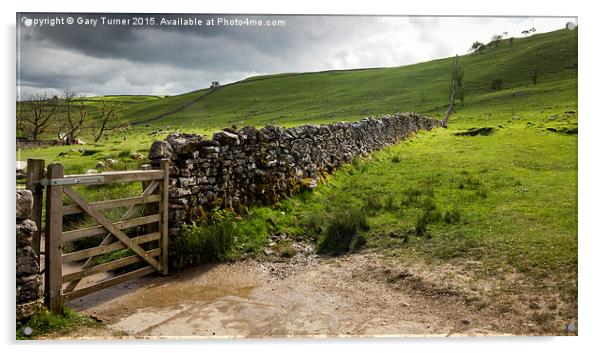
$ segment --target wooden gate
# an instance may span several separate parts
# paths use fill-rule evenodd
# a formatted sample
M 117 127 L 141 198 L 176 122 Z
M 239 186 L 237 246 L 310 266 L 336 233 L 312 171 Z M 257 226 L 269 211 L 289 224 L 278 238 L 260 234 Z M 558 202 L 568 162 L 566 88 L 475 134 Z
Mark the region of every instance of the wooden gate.
M 169 166 L 167 161 L 163 161 L 159 170 L 144 170 L 75 175 L 64 175 L 62 164 L 49 164 L 45 179 L 39 183 L 46 186 L 45 262 L 45 298 L 51 312 L 60 312 L 63 302 L 157 271 L 165 276 L 168 272 L 168 208 Z M 74 187 L 141 182 L 143 191 L 139 196 L 90 202 Z M 76 214 L 85 214 L 99 225 L 80 229 L 64 230 L 63 217 Z M 87 248 L 65 253 L 65 244 L 92 237 L 103 240 L 94 244 Z M 112 253 L 122 249 L 128 249 L 123 256 L 103 262 L 95 261 L 102 255 Z M 125 210 L 118 220 L 111 220 L 102 212 L 111 209 Z M 111 272 L 109 277 L 101 280 L 82 283 L 82 279 L 93 275 Z M 77 266 L 78 270 L 64 274 L 64 266 L 68 263 Z M 123 231 L 127 229 L 145 229 L 129 236 Z M 137 263 L 142 263 L 142 267 L 136 266 L 128 272 L 123 271 Z M 122 271 L 115 276 L 112 272 L 118 269 Z M 140 207 L 144 209 L 144 213 L 136 212 Z

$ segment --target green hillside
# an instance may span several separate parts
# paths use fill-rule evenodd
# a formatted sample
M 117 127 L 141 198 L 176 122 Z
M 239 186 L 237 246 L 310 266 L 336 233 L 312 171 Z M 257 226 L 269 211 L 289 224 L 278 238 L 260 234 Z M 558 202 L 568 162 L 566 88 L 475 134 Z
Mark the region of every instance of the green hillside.
M 181 95 L 151 100 L 125 106 L 122 113 L 130 123 L 147 122 L 154 125 L 180 125 L 205 129 L 222 127 L 230 125 L 263 125 L 268 123 L 290 125 L 312 122 L 323 123 L 360 118 L 367 115 L 376 115 L 402 111 L 424 112 L 433 115 L 442 113 L 448 101 L 450 74 L 453 57 L 401 67 L 295 74 L 284 74 L 253 77 L 213 90 L 205 89 Z M 490 48 L 482 54 L 468 54 L 460 57 L 459 62 L 465 71 L 466 108 L 479 104 L 505 104 L 510 100 L 518 104 L 540 106 L 540 102 L 534 102 L 529 98 L 542 92 L 546 94 L 545 100 L 550 103 L 557 102 L 562 91 L 574 91 L 574 96 L 568 97 L 576 103 L 577 39 L 577 31 L 560 30 L 524 38 L 515 39 L 512 46 L 506 39 L 498 48 Z M 503 79 L 502 91 L 494 91 L 490 86 L 494 79 Z M 538 73 L 537 84 L 532 86 L 529 75 L 535 69 Z
M 252 77 L 213 90 L 205 89 L 175 96 L 137 96 L 119 95 L 83 98 L 94 117 L 102 99 L 118 103 L 121 117 L 130 124 L 129 128 L 111 132 L 99 143 L 83 148 L 96 150 L 83 156 L 71 146 L 60 146 L 17 151 L 17 159 L 38 158 L 65 163 L 67 172 L 81 172 L 94 167 L 100 159 L 127 155 L 126 151 L 146 153 L 153 140 L 162 138 L 170 131 L 176 129 L 207 134 L 224 127 L 249 125 L 262 126 L 269 123 L 282 126 L 355 120 L 370 115 L 388 114 L 400 111 L 411 111 L 441 118 L 448 102 L 453 57 L 408 66 L 309 73 L 289 73 Z M 451 127 L 457 129 L 468 128 L 475 124 L 502 124 L 521 113 L 528 116 L 561 114 L 568 110 L 577 111 L 577 31 L 559 30 L 529 37 L 515 39 L 512 46 L 507 39 L 497 48 L 489 48 L 482 54 L 467 54 L 459 57 L 459 64 L 464 69 L 465 105 L 457 108 L 451 119 Z M 572 119 L 554 122 L 562 128 L 575 128 L 576 116 Z M 80 138 L 91 142 L 94 129 L 84 129 Z M 491 82 L 496 79 L 503 80 L 501 90 L 491 89 Z M 530 74 L 535 69 L 538 73 L 537 85 L 531 83 Z M 56 133 L 47 133 L 45 138 L 56 139 Z M 131 167 L 131 160 L 124 164 Z

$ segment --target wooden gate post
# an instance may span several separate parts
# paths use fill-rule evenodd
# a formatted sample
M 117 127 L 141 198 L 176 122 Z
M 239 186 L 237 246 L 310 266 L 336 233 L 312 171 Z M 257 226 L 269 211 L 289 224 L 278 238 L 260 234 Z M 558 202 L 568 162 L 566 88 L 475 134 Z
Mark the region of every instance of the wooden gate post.
M 145 204 L 143 210 L 143 215 L 151 215 L 155 214 L 159 211 L 159 207 L 154 204 Z M 146 228 L 146 233 L 150 234 L 151 233 L 160 231 L 159 227 L 156 223 L 153 223 L 146 225 L 145 230 Z M 142 181 L 142 191 L 146 190 L 146 189 L 151 183 L 151 181 Z M 152 170 L 152 165 L 146 164 L 140 167 L 141 170 Z M 144 244 L 147 245 L 153 245 L 151 244 Z M 161 247 L 161 244 L 158 245 Z
M 43 187 L 38 182 L 44 178 L 44 171 L 45 161 L 38 159 L 27 159 L 27 171 L 26 188 L 32 192 L 33 198 L 33 205 L 32 209 L 31 220 L 35 222 L 37 226 L 37 231 L 33 233 L 32 247 L 39 260 L 40 256 L 42 221 Z
M 57 314 L 62 312 L 62 299 L 61 295 L 62 283 L 62 223 L 63 217 L 62 213 L 63 201 L 63 186 L 59 185 L 51 185 L 52 179 L 63 178 L 64 174 L 63 166 L 59 163 L 53 163 L 48 166 L 47 174 L 48 184 L 47 188 L 46 213 L 45 242 L 45 296 L 46 304 L 51 312 Z
M 161 216 L 160 227 L 160 231 L 162 234 L 160 247 L 162 248 L 161 252 L 162 272 L 163 276 L 168 274 L 168 233 L 168 223 L 169 201 L 169 159 L 162 159 L 160 165 L 161 169 L 164 173 L 164 177 L 160 189 L 162 196 L 160 211 Z

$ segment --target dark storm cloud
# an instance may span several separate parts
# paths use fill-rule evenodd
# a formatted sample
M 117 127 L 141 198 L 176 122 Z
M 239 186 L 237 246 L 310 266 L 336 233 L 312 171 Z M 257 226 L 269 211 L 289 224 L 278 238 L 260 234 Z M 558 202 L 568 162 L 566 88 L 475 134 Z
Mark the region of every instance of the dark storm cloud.
M 67 88 L 86 94 L 175 94 L 206 87 L 211 81 L 230 82 L 258 74 L 401 65 L 417 61 L 453 54 L 457 47 L 463 48 L 468 44 L 450 44 L 446 34 L 445 20 L 434 18 L 343 16 L 213 15 L 56 14 L 24 13 L 18 15 L 19 54 L 18 71 L 21 95 L 43 90 L 59 92 Z M 170 20 L 195 18 L 204 22 L 212 18 L 216 21 L 220 17 L 227 19 L 283 20 L 287 23 L 282 27 L 216 26 L 111 26 L 61 25 L 37 27 L 23 25 L 22 17 L 42 19 L 68 16 L 82 19 L 153 17 L 158 22 L 163 18 Z
M 247 27 L 201 26 L 156 27 L 108 26 L 60 25 L 39 28 L 20 26 L 21 73 L 20 79 L 23 86 L 58 88 L 76 84 L 80 86 L 101 85 L 121 74 L 124 82 L 132 86 L 148 86 L 154 83 L 152 77 L 175 79 L 197 78 L 207 80 L 229 81 L 244 78 L 245 74 L 288 71 L 328 69 L 332 67 L 327 55 L 332 45 L 371 31 L 379 23 L 376 18 L 363 17 L 347 18 L 343 17 L 265 16 L 226 16 L 156 15 L 156 19 L 196 18 L 203 21 L 213 18 L 285 19 L 285 27 Z M 131 18 L 131 15 L 83 15 L 71 14 L 73 18 L 97 19 L 103 16 L 115 18 Z M 24 14 L 23 17 L 54 18 L 56 14 Z M 147 75 L 139 76 L 141 67 L 146 67 Z M 207 82 L 195 82 L 196 87 L 205 87 Z M 83 67 L 90 72 L 84 75 Z M 96 67 L 90 63 L 96 63 L 102 67 Z
M 209 26 L 197 27 L 189 26 L 167 27 L 115 27 L 61 26 L 49 27 L 42 30 L 33 28 L 21 28 L 25 39 L 31 39 L 38 45 L 48 45 L 61 48 L 97 58 L 124 59 L 132 62 L 162 64 L 184 68 L 198 68 L 205 64 L 220 69 L 235 67 L 240 70 L 255 70 L 260 66 L 268 66 L 283 59 L 296 60 L 290 54 L 298 54 L 302 57 L 309 43 L 323 47 L 346 36 L 351 36 L 375 25 L 378 19 L 373 18 L 336 18 L 293 16 L 280 17 L 275 16 L 271 18 L 283 18 L 286 22 L 286 27 L 226 27 Z M 267 16 L 158 16 L 170 19 L 195 17 L 204 21 L 211 18 L 223 17 L 228 19 L 235 18 L 267 19 Z M 264 62 L 271 57 L 274 62 Z M 101 16 L 81 16 L 87 18 Z M 114 16 L 121 19 L 125 16 Z M 322 44 L 316 43 L 319 38 Z

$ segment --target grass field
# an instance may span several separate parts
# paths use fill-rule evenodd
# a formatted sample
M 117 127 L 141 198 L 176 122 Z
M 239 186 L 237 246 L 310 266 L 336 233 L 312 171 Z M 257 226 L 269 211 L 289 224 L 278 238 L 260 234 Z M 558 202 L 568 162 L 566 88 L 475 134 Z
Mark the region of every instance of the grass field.
M 234 124 L 238 126 L 251 125 L 260 127 L 269 124 L 291 126 L 308 123 L 327 123 L 356 120 L 365 116 L 387 114 L 400 111 L 412 111 L 440 117 L 445 110 L 449 95 L 450 74 L 453 57 L 408 66 L 374 69 L 309 73 L 295 73 L 253 77 L 213 90 L 206 89 L 171 97 L 143 96 L 111 96 L 105 97 L 119 104 L 121 116 L 133 126 L 112 133 L 97 144 L 77 147 L 99 150 L 98 154 L 84 158 L 69 146 L 18 151 L 17 158 L 21 160 L 33 157 L 64 163 L 68 172 L 82 172 L 95 166 L 97 161 L 125 150 L 146 152 L 153 140 L 159 139 L 175 129 L 206 134 Z M 464 70 L 465 102 L 465 122 L 486 120 L 494 113 L 533 112 L 558 110 L 565 106 L 575 107 L 577 98 L 576 82 L 577 68 L 577 31 L 560 30 L 515 40 L 512 46 L 505 40 L 499 48 L 490 48 L 481 55 L 471 54 L 460 56 L 459 63 Z M 86 98 L 94 116 L 100 97 Z M 502 89 L 498 91 L 491 89 L 491 81 L 502 78 Z M 539 73 L 537 85 L 531 84 L 529 75 L 534 69 Z M 92 141 L 91 135 L 84 133 L 83 140 Z
M 504 40 L 500 48 L 460 57 L 459 63 L 465 72 L 466 100 L 451 118 L 449 128 L 419 133 L 415 137 L 346 166 L 329 177 L 316 189 L 285 200 L 273 207 L 254 207 L 244 219 L 236 222 L 237 235 L 227 259 L 258 255 L 272 232 L 285 232 L 299 239 L 318 241 L 323 235 L 321 226 L 333 214 L 357 211 L 365 216 L 368 228 L 361 230 L 369 248 L 411 263 L 422 263 L 436 271 L 452 267 L 477 286 L 492 279 L 498 284 L 488 289 L 491 300 L 509 301 L 508 310 L 522 310 L 540 324 L 576 319 L 577 311 L 577 31 L 562 30 L 514 40 L 513 46 Z M 174 97 L 120 97 L 124 117 L 131 122 L 148 121 L 116 134 L 96 145 L 55 147 L 22 151 L 17 157 L 23 159 L 35 157 L 64 163 L 68 173 L 84 171 L 108 156 L 124 161 L 122 168 L 132 168 L 141 162 L 131 162 L 123 151 L 146 153 L 151 143 L 175 129 L 205 133 L 233 124 L 262 126 L 269 123 L 287 126 L 309 123 L 326 123 L 400 111 L 413 111 L 441 117 L 448 99 L 452 57 L 409 66 L 379 69 L 253 77 L 212 91 L 202 90 Z M 460 136 L 456 134 L 480 128 L 491 128 L 488 135 Z M 503 79 L 502 90 L 491 89 L 492 80 Z M 84 157 L 76 150 L 83 147 L 98 152 Z M 537 85 L 530 81 L 529 72 L 538 71 Z

